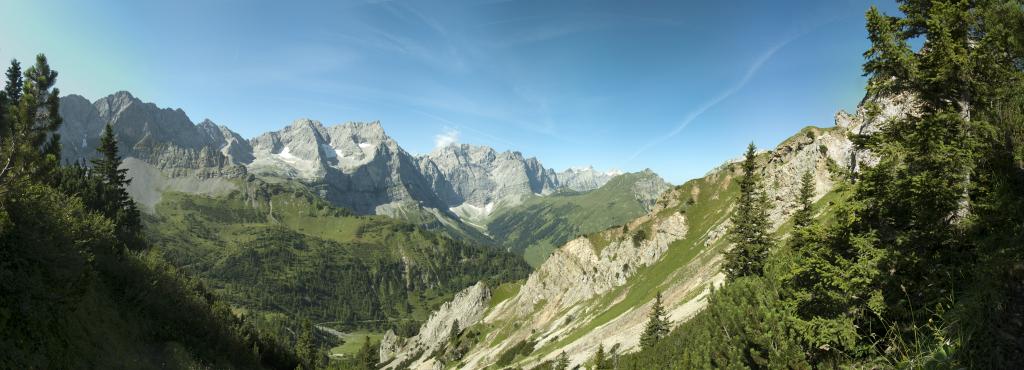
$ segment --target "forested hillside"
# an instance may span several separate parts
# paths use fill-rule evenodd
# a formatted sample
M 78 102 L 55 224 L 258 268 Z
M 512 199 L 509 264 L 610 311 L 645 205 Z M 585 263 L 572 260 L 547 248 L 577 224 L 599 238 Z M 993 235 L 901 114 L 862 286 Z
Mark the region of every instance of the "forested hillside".
M 214 291 L 258 321 L 260 326 L 283 336 L 304 319 L 343 331 L 366 329 L 377 331 L 389 329 L 411 334 L 430 311 L 457 291 L 482 280 L 495 284 L 524 277 L 529 268 L 519 257 L 490 247 L 473 245 L 385 216 L 356 216 L 343 209 L 335 208 L 302 185 L 294 182 L 268 183 L 250 176 L 239 183 L 239 190 L 226 197 L 211 197 L 168 192 L 157 206 L 156 215 L 146 217 L 146 238 L 174 264 L 204 279 Z
M 304 362 L 291 349 L 258 332 L 246 317 L 234 314 L 229 306 L 209 292 L 201 281 L 183 274 L 146 249 L 149 245 L 139 237 L 139 214 L 124 188 L 126 184 L 114 138 L 107 129 L 99 158 L 89 167 L 59 165 L 60 141 L 54 133 L 61 123 L 58 113 L 59 92 L 55 87 L 57 74 L 41 54 L 23 73 L 17 60 L 7 69 L 5 87 L 0 96 L 0 229 L 0 339 L 0 369 L 62 369 L 113 368 L 150 369 L 177 368 L 292 369 Z

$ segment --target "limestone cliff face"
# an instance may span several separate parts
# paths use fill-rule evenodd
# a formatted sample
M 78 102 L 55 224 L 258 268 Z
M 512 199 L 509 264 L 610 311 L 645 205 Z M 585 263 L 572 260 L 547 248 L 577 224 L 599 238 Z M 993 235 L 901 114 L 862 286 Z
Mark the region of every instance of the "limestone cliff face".
M 434 312 L 420 328 L 418 334 L 414 337 L 405 339 L 398 337 L 390 330 L 382 339 L 380 350 L 380 359 L 385 369 L 395 368 L 398 364 L 411 361 L 411 369 L 431 369 L 439 365 L 436 361 L 430 358 L 430 354 L 442 347 L 449 340 L 453 324 L 462 328 L 469 327 L 479 322 L 486 310 L 491 298 L 490 290 L 482 283 L 478 283 L 456 294 L 452 300 L 443 304 L 439 309 Z
M 137 158 L 173 176 L 191 175 L 210 176 L 236 176 L 244 173 L 244 169 L 238 165 L 245 165 L 247 148 L 239 136 L 223 126 L 218 126 L 208 120 L 195 125 L 181 109 L 161 109 L 150 103 L 143 103 L 129 93 L 121 91 L 90 104 L 82 97 L 73 95 L 62 98 L 60 112 L 65 121 L 59 132 L 62 137 L 63 155 L 65 160 L 89 159 L 95 157 L 100 135 L 108 122 L 112 125 L 117 136 L 123 156 Z
M 488 147 L 462 144 L 446 146 L 420 158 L 421 166 L 431 169 L 426 172 L 432 179 L 437 193 L 446 195 L 446 203 L 453 208 L 465 203 L 480 208 L 486 208 L 489 204 L 493 210 L 495 204 L 515 205 L 524 197 L 535 194 L 547 194 L 553 191 L 556 186 L 551 171 L 545 169 L 536 158 L 524 158 L 520 152 L 498 152 Z
M 401 148 L 396 142 L 386 135 L 378 122 L 365 123 L 357 122 L 325 127 L 320 122 L 304 119 L 299 119 L 283 130 L 264 134 L 251 141 L 255 159 L 249 166 L 249 171 L 257 175 L 292 178 L 317 186 L 329 201 L 363 214 L 389 214 L 406 205 L 412 207 L 424 207 L 445 210 L 445 206 L 432 191 L 427 179 L 420 173 L 415 159 Z
M 535 158 L 526 158 L 519 152 L 497 152 L 486 146 L 452 145 L 420 157 L 410 155 L 385 133 L 379 122 L 352 122 L 327 127 L 316 121 L 301 118 L 280 131 L 267 132 L 249 141 L 227 128 L 206 120 L 195 125 L 181 109 L 160 108 L 151 103 L 144 103 L 123 90 L 91 103 L 81 96 L 73 95 L 62 98 L 61 114 L 65 121 L 61 128 L 64 160 L 93 159 L 104 124 L 111 123 L 120 142 L 123 157 L 133 159 L 129 175 L 137 178 L 133 186 L 145 205 L 157 201 L 166 184 L 183 181 L 236 178 L 246 174 L 299 180 L 314 187 L 330 202 L 362 214 L 382 214 L 400 217 L 435 218 L 442 224 L 459 226 L 463 219 L 476 220 L 501 207 L 515 205 L 524 197 L 547 194 L 558 189 L 591 190 L 603 184 L 611 175 L 586 172 L 560 175 L 568 185 L 562 186 L 557 173 L 545 167 Z M 175 189 L 191 189 L 195 183 Z
M 517 206 L 525 198 L 536 195 L 545 195 L 564 189 L 587 191 L 599 188 L 618 173 L 599 173 L 592 168 L 577 170 L 572 169 L 558 173 L 546 168 L 535 158 L 527 158 L 515 151 L 497 152 L 490 147 L 462 144 L 445 146 L 418 158 L 421 171 L 427 178 L 435 193 L 457 214 L 470 221 L 477 221 L 485 218 L 499 208 Z
M 622 173 L 618 171 L 601 172 L 596 170 L 591 166 L 580 168 L 570 168 L 555 175 L 557 183 L 560 187 L 576 191 L 586 191 L 598 188 L 602 186 L 612 178 Z
M 528 278 L 517 296 L 496 309 L 491 315 L 500 315 L 507 310 L 512 310 L 511 314 L 524 316 L 533 314 L 534 305 L 543 304 L 546 311 L 559 311 L 606 292 L 614 287 L 622 285 L 640 267 L 649 265 L 658 260 L 667 249 L 669 244 L 684 237 L 687 229 L 685 217 L 678 212 L 664 219 L 656 220 L 653 226 L 654 234 L 650 239 L 634 239 L 630 233 L 624 233 L 618 228 L 600 233 L 596 238 L 598 246 L 589 238 L 582 237 L 572 240 L 552 254 L 546 262 Z M 535 328 L 545 328 L 549 322 L 544 320 L 535 323 Z M 606 246 L 600 246 L 607 239 L 611 239 Z

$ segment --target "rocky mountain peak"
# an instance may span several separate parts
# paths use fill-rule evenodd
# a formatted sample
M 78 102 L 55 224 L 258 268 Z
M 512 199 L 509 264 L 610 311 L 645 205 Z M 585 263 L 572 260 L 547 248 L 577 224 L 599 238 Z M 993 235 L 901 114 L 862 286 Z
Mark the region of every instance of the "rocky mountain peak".
M 207 118 L 195 125 L 181 109 L 161 108 L 152 103 L 146 103 L 126 91 L 120 91 L 91 103 L 81 96 L 65 96 L 61 111 L 67 123 L 61 128 L 66 158 L 79 159 L 93 157 L 103 125 L 112 123 L 127 157 L 132 157 L 159 170 L 171 170 L 174 176 L 219 173 L 225 168 L 243 166 L 242 171 L 257 175 L 298 179 L 319 186 L 322 194 L 332 202 L 360 213 L 392 214 L 405 212 L 402 207 L 433 208 L 432 212 L 453 216 L 484 217 L 500 207 L 513 206 L 530 197 L 549 194 L 561 188 L 586 191 L 601 187 L 612 175 L 588 169 L 561 176 L 543 166 L 539 160 L 516 151 L 499 152 L 490 147 L 466 144 L 449 145 L 422 156 L 414 157 L 401 148 L 385 131 L 379 121 L 345 123 L 329 126 L 308 118 L 297 119 L 279 130 L 267 132 L 249 140 Z
M 602 186 L 615 176 L 622 173 L 618 171 L 612 172 L 601 172 L 594 169 L 592 165 L 585 167 L 572 167 L 564 171 L 554 174 L 559 186 L 576 191 L 585 191 L 598 188 Z

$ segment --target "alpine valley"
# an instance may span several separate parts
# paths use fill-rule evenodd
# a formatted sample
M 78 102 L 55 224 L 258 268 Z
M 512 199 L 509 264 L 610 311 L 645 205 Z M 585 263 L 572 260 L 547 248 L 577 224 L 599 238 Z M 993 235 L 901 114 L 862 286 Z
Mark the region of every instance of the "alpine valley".
M 901 0 L 822 2 L 684 2 L 542 1 L 428 2 L 398 0 L 253 4 L 193 1 L 40 5 L 35 2 L 1 3 L 0 54 L 25 53 L 26 48 L 53 48 L 30 63 L 12 59 L 0 83 L 0 369 L 509 370 L 844 369 L 1024 369 L 1024 0 Z M 279 115 L 326 116 L 339 113 L 390 120 L 326 124 L 308 119 L 277 122 Z M 183 110 L 159 106 L 166 103 L 214 111 L 242 122 L 195 121 Z M 117 88 L 154 92 L 169 102 L 151 104 L 123 90 L 95 100 L 60 91 L 58 85 L 95 98 Z M 449 124 L 428 154 L 406 150 L 425 146 L 442 123 Z M 578 158 L 605 163 L 554 170 Z M 460 143 L 463 134 L 503 148 Z M 245 138 L 230 127 L 267 131 Z M 865 28 L 849 21 L 866 9 Z M 614 161 L 631 171 L 601 171 Z M 288 100 L 290 112 L 268 103 Z M 426 116 L 435 124 L 411 125 Z
M 496 286 L 524 279 L 530 269 L 521 256 L 537 266 L 558 246 L 576 237 L 613 227 L 653 210 L 657 197 L 670 185 L 649 170 L 637 173 L 600 172 L 588 167 L 556 172 L 517 152 L 498 152 L 488 147 L 461 144 L 446 146 L 422 156 L 410 155 L 388 136 L 379 122 L 353 122 L 326 127 L 315 121 L 300 119 L 279 131 L 269 132 L 249 140 L 207 119 L 195 125 L 181 109 L 160 108 L 121 91 L 91 103 L 77 94 L 63 97 L 60 103 L 62 156 L 68 163 L 94 160 L 104 127 L 109 123 L 118 140 L 129 182 L 128 192 L 142 210 L 146 236 L 170 263 L 202 278 L 209 287 L 266 330 L 284 338 L 305 319 L 314 321 L 325 344 L 365 339 L 351 333 L 401 332 L 411 336 L 429 313 L 460 290 L 481 281 Z

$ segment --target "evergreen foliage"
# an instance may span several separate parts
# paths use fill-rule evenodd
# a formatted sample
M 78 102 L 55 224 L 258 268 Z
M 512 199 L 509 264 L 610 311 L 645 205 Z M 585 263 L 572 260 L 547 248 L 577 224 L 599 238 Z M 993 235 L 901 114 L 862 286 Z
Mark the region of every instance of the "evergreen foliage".
M 815 187 L 813 175 L 811 171 L 806 171 L 801 178 L 801 184 L 798 202 L 800 208 L 794 213 L 793 218 L 794 229 L 805 229 L 811 225 L 813 221 L 813 199 L 815 196 Z
M 742 164 L 742 175 L 739 180 L 740 194 L 735 210 L 731 219 L 732 225 L 729 231 L 729 236 L 734 245 L 726 254 L 723 269 L 730 279 L 742 276 L 759 275 L 763 274 L 764 262 L 774 241 L 770 233 L 770 226 L 767 214 L 769 205 L 763 191 L 760 177 L 757 172 L 756 151 L 754 144 L 750 143 L 745 154 Z
M 56 76 L 40 54 L 35 65 L 24 73 L 25 81 L 18 92 L 18 63 L 12 62 L 4 95 L 5 109 L 0 114 L 9 135 L 2 138 L 3 168 L 0 180 L 0 282 L 0 355 L 0 368 L 22 369 L 41 368 L 198 368 L 255 369 L 264 368 L 293 369 L 296 363 L 294 355 L 272 339 L 260 333 L 243 317 L 236 316 L 227 305 L 213 297 L 198 279 L 188 278 L 164 262 L 160 254 L 126 252 L 117 232 L 117 223 L 99 210 L 112 206 L 97 191 L 98 177 L 86 175 L 91 171 L 79 165 L 60 168 L 57 164 L 56 130 L 59 124 L 57 90 L 53 88 Z M 17 110 L 8 104 L 17 101 Z
M 127 176 L 128 169 L 121 168 L 122 160 L 118 151 L 118 143 L 111 124 L 107 124 L 100 138 L 100 144 L 97 150 L 100 154 L 99 158 L 94 159 L 92 172 L 99 178 L 103 185 L 101 196 L 104 200 L 103 204 L 110 205 L 99 211 L 116 222 L 118 236 L 131 248 L 137 248 L 142 245 L 140 240 L 141 224 L 140 213 L 135 203 L 127 192 L 127 188 L 131 181 Z
M 881 122 L 878 132 L 853 138 L 856 144 L 879 158 L 874 165 L 859 164 L 860 171 L 835 190 L 844 201 L 836 205 L 828 223 L 813 220 L 812 189 L 805 174 L 800 202 L 788 248 L 769 257 L 765 275 L 736 278 L 711 295 L 707 308 L 653 347 L 622 359 L 626 369 L 737 367 L 809 368 L 882 367 L 909 368 L 1016 368 L 1024 361 L 1024 270 L 1024 157 L 1024 6 L 1020 1 L 930 1 L 900 0 L 901 17 L 885 15 L 873 7 L 866 15 L 871 48 L 866 52 L 865 72 L 870 76 L 866 111 L 878 114 L 875 98 L 908 97 L 915 103 L 909 114 Z M 911 48 L 911 39 L 924 41 L 919 51 Z
M 591 360 L 591 369 L 596 370 L 609 370 L 613 368 L 613 364 L 611 360 L 607 355 L 603 346 L 603 344 L 599 344 L 598 347 Z
M 10 78 L 18 73 L 20 66 L 17 61 L 13 61 L 7 72 L 9 80 L 5 83 L 4 96 L 6 111 L 3 115 L 4 136 L 0 146 L 0 191 L 8 191 L 13 188 L 26 186 L 32 179 L 50 180 L 59 163 L 60 146 L 59 137 L 56 131 L 62 122 L 59 112 L 59 90 L 55 88 L 57 72 L 50 69 L 45 56 L 41 54 L 36 57 L 36 63 L 23 72 L 23 78 Z
M 662 295 L 660 290 L 656 295 L 650 311 L 648 321 L 644 331 L 641 336 L 640 341 L 641 348 L 651 348 L 669 332 L 669 323 L 666 317 L 666 313 L 662 304 Z
M 551 370 L 568 370 L 570 363 L 567 355 L 564 351 L 559 354 L 554 363 Z

